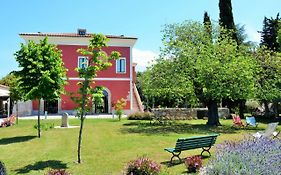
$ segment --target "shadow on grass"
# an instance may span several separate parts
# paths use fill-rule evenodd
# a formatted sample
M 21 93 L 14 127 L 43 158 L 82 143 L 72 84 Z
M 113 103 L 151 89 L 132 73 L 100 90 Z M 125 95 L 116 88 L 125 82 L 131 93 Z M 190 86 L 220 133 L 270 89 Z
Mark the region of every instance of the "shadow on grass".
M 16 143 L 28 141 L 33 139 L 37 137 L 35 136 L 16 136 L 18 137 L 4 138 L 0 139 L 0 145 L 6 145 Z
M 49 160 L 47 161 L 42 161 L 36 162 L 36 163 L 32 165 L 28 165 L 19 169 L 15 170 L 17 174 L 29 174 L 30 171 L 34 171 L 43 170 L 47 168 L 50 169 L 66 169 L 68 168 L 66 163 L 62 163 L 61 161 L 55 160 Z
M 194 124 L 180 123 L 176 122 L 164 124 L 158 123 L 151 123 L 138 121 L 135 121 L 124 124 L 125 127 L 121 129 L 122 134 L 123 133 L 141 133 L 150 135 L 161 134 L 165 134 L 174 133 L 181 134 L 185 133 L 194 134 L 200 134 L 221 133 L 228 133 L 228 134 L 240 132 L 240 128 L 236 128 L 229 126 L 225 125 L 221 126 L 209 126 L 205 124 Z

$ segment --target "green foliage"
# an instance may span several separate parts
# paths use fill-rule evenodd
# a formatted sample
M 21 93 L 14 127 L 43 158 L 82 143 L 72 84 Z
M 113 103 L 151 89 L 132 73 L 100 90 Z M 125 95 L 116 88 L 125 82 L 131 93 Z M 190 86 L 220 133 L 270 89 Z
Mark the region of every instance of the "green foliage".
M 152 120 L 153 118 L 153 113 L 147 112 L 136 112 L 134 113 L 133 113 L 129 115 L 128 116 L 128 120 Z
M 207 12 L 204 12 L 204 20 L 203 21 L 206 32 L 207 33 L 209 34 L 209 38 L 212 39 L 212 26 L 210 18 Z
M 263 23 L 263 28 L 261 32 L 261 45 L 264 46 L 273 51 L 281 51 L 280 47 L 281 47 L 279 43 L 278 42 L 278 31 L 280 28 L 280 23 L 279 25 L 281 18 L 279 17 L 279 13 L 278 13 L 275 19 L 271 17 L 272 18 L 269 18 L 265 17 Z
M 206 38 L 207 33 L 204 31 L 204 27 L 200 23 L 187 21 L 180 24 L 176 24 L 166 25 L 164 31 L 164 36 L 163 41 L 165 46 L 162 50 L 162 58 L 156 61 L 156 63 L 145 72 L 143 77 L 145 81 L 143 88 L 144 93 L 148 96 L 174 98 L 192 103 L 199 101 L 218 100 L 222 98 L 241 99 L 249 97 L 254 88 L 254 66 L 252 57 L 243 49 L 238 50 L 236 43 L 228 35 L 224 35 L 223 39 L 214 38 L 212 42 Z M 215 32 L 213 36 L 218 36 Z
M 45 131 L 50 130 L 48 129 L 53 129 L 54 127 L 54 123 L 41 123 L 40 126 L 41 129 Z M 34 125 L 34 128 L 37 129 L 38 129 L 38 125 Z
M 61 57 L 62 55 L 60 50 L 54 45 L 48 43 L 47 37 L 37 43 L 36 42 L 29 40 L 27 45 L 21 44 L 20 50 L 15 53 L 15 58 L 19 65 L 20 70 L 15 72 L 15 74 L 19 79 L 16 87 L 16 91 L 19 91 L 22 96 L 22 99 L 27 100 L 39 100 L 38 121 L 38 136 L 40 139 L 40 99 L 49 100 L 55 100 L 60 98 L 60 95 L 64 93 L 64 86 L 66 83 L 66 70 L 63 62 Z
M 256 85 L 257 87 L 256 96 L 259 100 L 264 101 L 271 101 L 273 100 L 281 97 L 281 54 L 279 53 L 274 52 L 265 48 L 266 47 L 260 47 L 255 54 L 256 62 L 258 66 L 256 77 L 257 82 Z
M 161 58 L 157 60 L 155 64 L 146 71 L 143 76 L 143 91 L 146 96 L 157 98 L 177 99 L 179 103 L 187 102 L 190 104 L 194 104 L 199 101 L 205 103 L 212 101 L 218 102 L 223 98 L 227 98 L 232 100 L 245 99 L 253 96 L 255 91 L 255 81 L 254 77 L 256 66 L 255 68 L 254 60 L 246 48 L 242 46 L 238 48 L 236 42 L 232 39 L 231 34 L 226 31 L 219 34 L 215 31 L 224 31 L 223 27 L 213 31 L 213 40 L 208 39 L 209 34 L 205 30 L 203 25 L 197 22 L 186 21 L 182 23 L 166 25 L 163 31 L 163 42 L 165 47 L 161 51 Z
M 9 87 L 10 95 L 12 101 L 15 101 L 22 100 L 22 97 L 19 85 L 19 77 L 18 77 L 12 72 L 10 73 L 6 76 L 1 79 L 0 82 L 1 85 L 4 85 Z
M 119 58 L 121 54 L 113 50 L 109 56 L 101 50 L 105 47 L 107 47 L 106 42 L 109 40 L 104 35 L 100 34 L 93 34 L 92 38 L 90 39 L 89 44 L 86 49 L 78 49 L 78 52 L 83 55 L 88 57 L 89 65 L 82 68 L 77 68 L 79 78 L 85 79 L 77 84 L 79 87 L 77 95 L 71 98 L 77 103 L 77 115 L 80 119 L 81 123 L 80 124 L 80 128 L 78 142 L 78 163 L 81 163 L 81 147 L 83 127 L 83 123 L 85 118 L 85 114 L 90 110 L 91 103 L 101 104 L 103 95 L 103 87 L 96 86 L 94 89 L 91 85 L 95 83 L 94 79 L 97 75 L 98 72 L 106 69 L 112 65 L 111 61 Z
M 66 83 L 65 79 L 66 75 L 66 70 L 62 61 L 61 56 L 61 51 L 54 45 L 48 44 L 48 40 L 49 39 L 45 38 L 38 43 L 38 44 L 33 41 L 28 41 L 27 45 L 21 44 L 20 50 L 15 53 L 15 60 L 19 63 L 20 71 L 15 72 L 19 79 L 19 86 L 25 100 L 31 100 L 40 99 L 49 100 L 58 99 L 64 91 L 64 86 Z
M 107 47 L 106 43 L 108 40 L 104 35 L 100 34 L 95 34 L 91 39 L 89 45 L 86 49 L 79 49 L 78 51 L 79 53 L 88 57 L 89 66 L 82 68 L 77 68 L 79 78 L 83 78 L 85 80 L 78 83 L 79 88 L 78 92 L 78 96 L 71 97 L 78 105 L 77 110 L 77 116 L 83 117 L 86 112 L 90 111 L 90 105 L 93 101 L 98 105 L 102 103 L 103 92 L 104 88 L 97 86 L 94 88 L 92 88 L 91 84 L 95 84 L 93 80 L 97 75 L 98 72 L 106 69 L 112 65 L 111 61 L 119 58 L 120 54 L 115 51 L 111 52 L 110 57 L 104 52 L 102 50 L 103 47 Z
M 238 44 L 237 32 L 236 34 L 236 29 L 235 25 L 232 11 L 232 7 L 231 0 L 219 0 L 219 7 L 220 13 L 219 12 L 220 20 L 219 18 L 220 25 L 228 30 L 226 31 L 231 33 L 231 38 L 237 42 Z M 222 33 L 224 32 L 223 30 Z
M 281 26 L 278 32 L 278 40 L 279 46 L 279 50 L 281 50 Z M 280 19 L 279 24 L 280 27 L 281 25 L 281 23 L 280 25 L 281 21 Z
M 16 76 L 12 73 L 10 73 L 4 77 L 0 80 L 0 84 L 6 86 L 11 87 L 14 83 L 16 79 Z

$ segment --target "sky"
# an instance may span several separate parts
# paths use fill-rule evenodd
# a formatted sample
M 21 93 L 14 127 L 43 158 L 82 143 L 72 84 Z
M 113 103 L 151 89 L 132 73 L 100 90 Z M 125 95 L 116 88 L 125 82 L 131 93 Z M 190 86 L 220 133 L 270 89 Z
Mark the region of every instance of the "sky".
M 70 33 L 77 32 L 77 28 L 86 28 L 88 33 L 99 33 L 117 35 L 133 36 L 139 38 L 133 49 L 133 61 L 137 63 L 137 71 L 143 71 L 148 64 L 160 53 L 160 49 L 162 45 L 161 39 L 163 34 L 161 31 L 164 25 L 181 22 L 185 20 L 190 20 L 202 22 L 204 11 L 207 11 L 213 21 L 218 21 L 219 17 L 219 9 L 218 4 L 219 0 L 122 0 L 25 0 L 7 0 L 0 3 L 0 20 L 1 24 L 0 31 L 0 78 L 6 75 L 10 72 L 19 68 L 14 58 L 14 54 L 20 47 L 20 43 L 25 42 L 19 37 L 19 33 L 31 32 L 54 33 Z M 281 11 L 281 0 L 232 0 L 233 15 L 235 24 L 245 25 L 246 32 L 248 36 L 248 41 L 260 42 L 260 34 L 256 31 L 261 31 L 264 17 L 276 17 L 277 13 Z

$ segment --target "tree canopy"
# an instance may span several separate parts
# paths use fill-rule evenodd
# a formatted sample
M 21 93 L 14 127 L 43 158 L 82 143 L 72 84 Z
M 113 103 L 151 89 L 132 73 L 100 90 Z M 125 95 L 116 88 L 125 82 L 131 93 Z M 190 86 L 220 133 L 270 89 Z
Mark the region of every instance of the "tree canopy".
M 252 95 L 255 87 L 253 58 L 247 51 L 247 49 L 237 48 L 237 44 L 232 38 L 231 34 L 224 30 L 223 35 L 217 32 L 225 29 L 217 27 L 212 33 L 213 39 L 208 39 L 209 33 L 205 30 L 204 26 L 198 22 L 188 21 L 181 23 L 166 25 L 163 31 L 163 39 L 164 47 L 161 51 L 161 58 L 145 73 L 146 83 L 143 88 L 146 95 L 151 95 L 157 97 L 174 97 L 193 104 L 199 101 L 205 103 L 211 112 L 216 111 L 210 114 L 208 124 L 215 125 L 219 124 L 217 110 L 217 105 L 213 109 L 209 108 L 211 104 L 215 104 L 223 98 L 236 99 L 245 99 Z
M 280 28 L 280 20 L 279 13 L 278 13 L 275 19 L 271 17 L 271 18 L 264 17 L 263 26 L 263 28 L 261 32 L 261 44 L 262 46 L 266 46 L 269 49 L 275 51 L 280 51 L 280 45 L 278 42 L 278 31 Z
M 265 47 L 260 47 L 255 54 L 256 62 L 258 66 L 257 75 L 257 90 L 256 95 L 257 99 L 259 99 L 263 102 L 272 101 L 278 98 L 281 98 L 281 54 L 268 49 Z
M 225 30 L 223 31 L 232 32 L 231 36 L 238 44 L 238 40 L 236 31 L 236 27 L 234 21 L 232 10 L 232 5 L 231 0 L 219 0 L 219 11 L 220 9 L 219 18 L 220 16 L 219 21 L 221 26 L 227 30 Z

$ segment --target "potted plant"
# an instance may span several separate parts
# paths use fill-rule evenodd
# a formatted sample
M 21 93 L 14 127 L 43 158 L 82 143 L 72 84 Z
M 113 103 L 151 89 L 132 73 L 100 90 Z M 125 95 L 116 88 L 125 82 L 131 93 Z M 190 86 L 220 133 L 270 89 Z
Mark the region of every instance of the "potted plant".
M 201 156 L 189 156 L 191 157 L 187 157 L 185 161 L 185 164 L 188 170 L 188 172 L 195 172 L 201 168 L 202 166 L 202 160 Z

